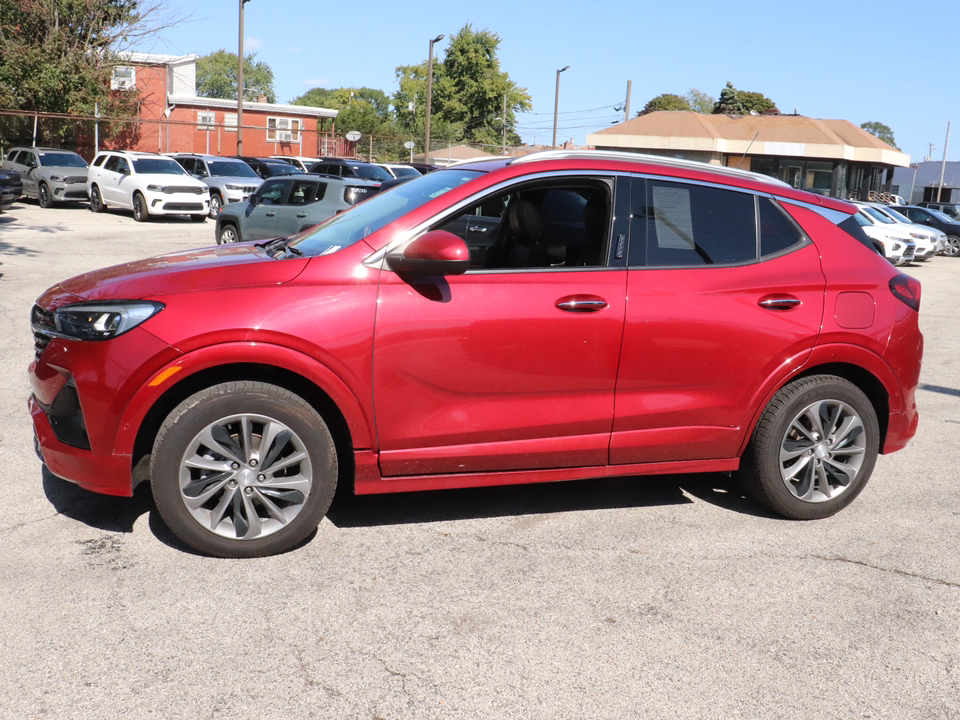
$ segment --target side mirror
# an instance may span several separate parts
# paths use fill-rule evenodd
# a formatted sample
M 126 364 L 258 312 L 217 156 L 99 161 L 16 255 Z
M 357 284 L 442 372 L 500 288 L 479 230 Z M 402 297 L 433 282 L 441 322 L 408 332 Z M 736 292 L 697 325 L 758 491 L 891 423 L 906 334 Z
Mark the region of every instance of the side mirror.
M 433 275 L 438 276 L 463 274 L 470 266 L 470 254 L 466 243 L 458 236 L 443 230 L 435 230 L 426 233 L 402 248 L 387 252 L 386 263 L 390 269 L 399 274 Z
M 255 206 L 259 204 L 259 197 L 257 194 L 253 194 L 248 199 L 251 206 Z

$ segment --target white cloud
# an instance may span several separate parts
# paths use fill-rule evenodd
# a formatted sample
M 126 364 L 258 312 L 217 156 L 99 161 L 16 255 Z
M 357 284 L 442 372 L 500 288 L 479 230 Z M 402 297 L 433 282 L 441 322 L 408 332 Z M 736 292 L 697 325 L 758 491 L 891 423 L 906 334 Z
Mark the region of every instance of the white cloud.
M 303 86 L 314 87 L 321 87 L 325 86 L 329 84 L 329 79 L 307 79 L 302 82 Z
M 249 50 L 258 50 L 262 49 L 263 45 L 261 40 L 257 38 L 253 37 L 247 37 L 244 41 L 244 46 L 245 52 Z
M 294 46 L 290 48 L 290 50 L 291 52 L 298 53 L 302 52 L 302 49 L 299 47 Z

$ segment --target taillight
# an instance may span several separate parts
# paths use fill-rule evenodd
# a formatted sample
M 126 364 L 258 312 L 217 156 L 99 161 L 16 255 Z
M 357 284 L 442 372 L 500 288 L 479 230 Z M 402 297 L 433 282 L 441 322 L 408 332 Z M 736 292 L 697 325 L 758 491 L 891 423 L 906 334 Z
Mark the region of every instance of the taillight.
M 921 283 L 916 279 L 908 275 L 902 273 L 893 277 L 889 282 L 889 287 L 893 295 L 905 304 L 916 311 L 919 311 L 921 298 Z

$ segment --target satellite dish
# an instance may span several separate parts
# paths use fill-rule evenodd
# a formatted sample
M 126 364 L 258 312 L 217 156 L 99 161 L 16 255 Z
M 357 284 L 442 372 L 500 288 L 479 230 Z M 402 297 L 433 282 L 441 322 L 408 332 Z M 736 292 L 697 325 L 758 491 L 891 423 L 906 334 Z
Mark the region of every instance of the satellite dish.
M 411 141 L 406 141 L 403 145 L 404 148 L 409 149 L 413 149 L 415 146 L 415 142 Z
M 351 131 L 346 134 L 346 139 L 351 142 L 357 142 L 361 137 L 361 133 L 357 131 Z

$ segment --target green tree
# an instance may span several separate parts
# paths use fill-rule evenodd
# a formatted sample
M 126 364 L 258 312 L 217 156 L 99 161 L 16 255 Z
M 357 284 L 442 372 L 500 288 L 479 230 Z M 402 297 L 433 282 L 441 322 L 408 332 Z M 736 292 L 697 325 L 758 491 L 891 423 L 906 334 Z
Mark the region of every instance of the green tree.
M 93 115 L 96 107 L 104 115 L 132 114 L 136 106 L 136 93 L 110 93 L 110 78 L 114 67 L 124 63 L 117 55 L 184 18 L 169 19 L 163 15 L 162 0 L 0 0 L 0 107 L 32 111 Z
M 238 55 L 221 49 L 196 59 L 196 84 L 198 96 L 205 97 L 237 100 Z M 246 54 L 244 61 L 244 100 L 256 100 L 263 95 L 269 103 L 277 102 L 274 87 L 274 73 L 267 63 L 255 60 L 255 54 Z
M 674 94 L 666 93 L 657 96 L 648 101 L 642 110 L 636 114 L 641 115 L 656 111 L 689 111 L 692 109 L 688 100 L 684 97 Z
M 894 133 L 890 127 L 880 122 L 874 121 L 869 121 L 860 125 L 860 128 L 865 130 L 890 146 L 897 148 L 894 137 Z
M 366 87 L 358 88 L 351 87 L 334 89 L 314 88 L 291 101 L 291 104 L 334 109 L 339 110 L 335 125 L 340 132 L 358 131 L 366 135 L 387 135 L 396 132 L 390 110 L 390 97 L 383 91 Z
M 497 145 L 502 143 L 505 122 L 508 144 L 517 145 L 521 140 L 515 131 L 516 113 L 531 110 L 532 102 L 527 90 L 516 85 L 501 68 L 497 53 L 501 37 L 488 30 L 476 31 L 467 23 L 451 40 L 442 60 L 435 60 L 431 112 L 431 139 L 461 141 Z M 405 132 L 415 137 L 422 137 L 425 120 L 427 65 L 425 61 L 418 65 L 397 67 L 396 72 L 399 88 L 392 97 L 398 126 Z M 502 116 L 506 97 L 506 118 Z
M 721 91 L 719 100 L 715 103 L 712 113 L 717 114 L 748 114 L 752 113 L 761 114 L 767 110 L 776 109 L 775 103 L 761 94 L 756 92 L 742 91 L 736 89 L 731 82 L 727 82 L 725 88 Z
M 698 113 L 707 114 L 711 114 L 717 98 L 691 87 L 684 96 L 689 105 L 691 110 Z

